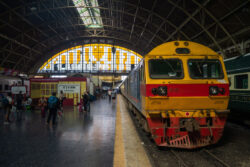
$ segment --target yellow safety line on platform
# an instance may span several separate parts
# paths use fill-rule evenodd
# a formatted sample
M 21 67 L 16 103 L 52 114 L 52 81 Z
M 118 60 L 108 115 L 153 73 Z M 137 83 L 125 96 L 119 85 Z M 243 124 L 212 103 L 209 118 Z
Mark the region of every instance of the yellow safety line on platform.
M 113 165 L 115 167 L 124 167 L 126 166 L 125 157 L 124 144 L 122 130 L 121 114 L 120 107 L 120 102 L 118 97 L 117 100 L 117 104 L 116 102 L 117 107 L 116 118 L 116 123 L 115 140 L 114 154 Z

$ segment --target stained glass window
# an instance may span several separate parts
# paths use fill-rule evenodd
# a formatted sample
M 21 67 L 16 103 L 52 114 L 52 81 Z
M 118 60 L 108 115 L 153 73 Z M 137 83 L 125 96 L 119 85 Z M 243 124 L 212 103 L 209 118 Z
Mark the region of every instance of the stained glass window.
M 38 73 L 46 73 L 50 72 L 52 73 L 75 72 L 89 72 L 93 73 L 98 72 L 104 72 L 108 73 L 117 72 L 115 73 L 123 72 L 127 73 L 141 60 L 142 56 L 137 53 L 133 51 L 119 46 L 115 46 L 108 44 L 85 44 L 87 45 L 82 45 L 70 48 L 62 51 L 53 56 L 46 62 L 39 69 Z M 115 52 L 116 53 L 112 52 L 112 48 L 115 48 Z

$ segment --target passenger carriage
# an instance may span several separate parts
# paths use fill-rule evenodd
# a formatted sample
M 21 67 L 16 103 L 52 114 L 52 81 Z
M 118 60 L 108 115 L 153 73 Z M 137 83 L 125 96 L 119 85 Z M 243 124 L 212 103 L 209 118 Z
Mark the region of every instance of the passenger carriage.
M 229 108 L 233 110 L 237 110 L 237 112 L 241 112 L 250 113 L 250 53 L 240 56 L 228 59 L 224 61 L 226 67 L 229 80 L 230 84 L 231 83 L 229 88 L 230 90 L 230 95 Z

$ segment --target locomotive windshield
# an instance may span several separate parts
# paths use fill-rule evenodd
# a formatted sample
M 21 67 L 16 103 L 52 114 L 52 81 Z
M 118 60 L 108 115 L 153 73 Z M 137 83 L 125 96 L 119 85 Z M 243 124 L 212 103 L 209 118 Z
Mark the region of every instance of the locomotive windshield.
M 182 64 L 181 60 L 177 59 L 152 59 L 150 60 L 149 61 L 149 69 L 150 77 L 153 79 L 162 79 L 175 78 L 173 79 L 183 78 L 183 73 Z
M 191 78 L 198 79 L 220 79 L 224 78 L 223 72 L 220 61 L 219 60 L 211 59 L 190 59 L 188 62 L 189 71 L 190 75 Z

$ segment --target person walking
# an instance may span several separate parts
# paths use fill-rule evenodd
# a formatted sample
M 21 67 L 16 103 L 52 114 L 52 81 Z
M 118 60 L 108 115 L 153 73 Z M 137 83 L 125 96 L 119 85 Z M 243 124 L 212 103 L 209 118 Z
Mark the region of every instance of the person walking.
M 87 92 L 85 90 L 83 97 L 83 99 L 84 111 L 88 111 L 88 110 L 89 96 Z
M 45 97 L 44 96 L 40 98 L 39 101 L 39 106 L 41 110 L 41 115 L 44 119 L 46 115 L 46 113 L 47 101 Z
M 26 100 L 26 105 L 25 103 L 26 111 L 30 111 L 31 113 L 32 109 L 32 106 L 31 108 L 32 103 L 32 99 L 29 95 Z
M 53 91 L 52 96 L 49 97 L 48 102 L 49 113 L 47 121 L 47 124 L 49 124 L 52 116 L 52 122 L 54 126 L 56 124 L 57 110 L 59 108 L 60 104 L 59 105 L 59 100 L 56 96 L 56 93 L 54 92 Z
M 9 124 L 10 122 L 9 118 L 10 114 L 10 112 L 12 105 L 12 100 L 11 93 L 8 93 L 6 97 L 3 97 L 2 104 L 3 102 L 3 107 L 5 114 L 5 120 L 4 124 Z
M 22 120 L 23 106 L 23 98 L 22 91 L 20 91 L 19 94 L 16 95 L 16 102 L 17 116 L 17 120 L 20 120 L 18 121 Z
M 61 112 L 63 113 L 63 102 L 65 98 L 65 96 L 62 90 L 61 90 L 59 95 L 60 107 Z
M 108 91 L 109 101 L 110 103 L 111 100 L 111 96 L 112 92 L 110 88 Z
M 4 95 L 0 93 L 0 112 L 3 112 L 3 103 Z

